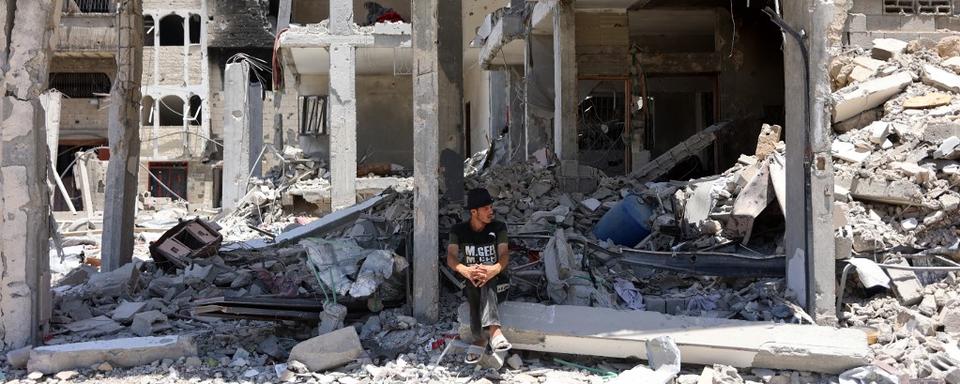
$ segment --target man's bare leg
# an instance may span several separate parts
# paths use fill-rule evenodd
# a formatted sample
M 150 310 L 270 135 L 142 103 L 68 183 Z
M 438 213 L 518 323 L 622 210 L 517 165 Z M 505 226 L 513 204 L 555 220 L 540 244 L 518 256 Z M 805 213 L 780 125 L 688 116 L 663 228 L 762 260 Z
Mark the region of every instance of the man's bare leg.
M 489 334 L 489 338 L 492 340 L 494 338 L 498 335 L 502 334 L 500 325 L 492 325 L 488 327 Z

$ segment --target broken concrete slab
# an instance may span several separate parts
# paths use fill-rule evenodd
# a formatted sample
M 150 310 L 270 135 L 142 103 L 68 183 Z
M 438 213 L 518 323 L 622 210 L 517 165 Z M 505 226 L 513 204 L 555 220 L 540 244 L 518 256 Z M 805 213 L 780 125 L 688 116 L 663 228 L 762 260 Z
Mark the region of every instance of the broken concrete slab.
M 135 315 L 143 310 L 147 303 L 145 302 L 135 302 L 123 301 L 115 308 L 111 314 L 111 318 L 115 321 L 123 323 L 128 323 L 132 321 L 134 316 Z
M 870 151 L 861 148 L 857 148 L 854 144 L 837 140 L 835 140 L 831 145 L 831 154 L 836 158 L 857 164 L 863 162 L 871 153 Z
M 129 329 L 138 336 L 148 336 L 153 334 L 153 324 L 159 322 L 166 321 L 167 319 L 166 315 L 157 310 L 153 310 L 145 312 L 138 313 L 133 316 L 133 322 Z
M 137 289 L 139 281 L 139 263 L 130 263 L 110 272 L 104 272 L 92 274 L 86 283 L 80 286 L 76 286 L 64 293 L 64 298 L 84 298 L 96 296 L 113 297 L 119 297 L 131 294 Z
M 908 306 L 920 303 L 924 297 L 923 292 L 923 288 L 914 271 L 893 269 L 887 269 L 887 272 L 890 277 L 897 295 L 901 303 Z M 910 267 L 905 259 L 895 265 Z
M 73 369 L 86 369 L 96 364 L 107 363 L 114 367 L 133 367 L 147 364 L 164 359 L 177 359 L 184 357 L 197 355 L 197 348 L 192 337 L 186 336 L 165 336 L 157 337 L 127 338 L 39 347 L 32 349 L 27 367 L 29 371 L 37 371 L 46 374 L 50 374 Z
M 503 331 L 515 349 L 619 358 L 647 358 L 646 342 L 659 336 L 670 336 L 680 349 L 682 362 L 693 364 L 725 364 L 730 366 L 796 370 L 827 373 L 837 373 L 865 364 L 871 353 L 867 343 L 867 336 L 862 330 L 804 325 L 665 315 L 660 313 L 577 306 L 548 306 L 534 303 L 504 302 L 499 307 Z M 470 334 L 468 323 L 460 323 L 461 335 Z M 467 319 L 467 305 L 459 307 L 460 319 Z
M 12 350 L 7 352 L 6 355 L 7 362 L 12 368 L 17 369 L 22 369 L 26 368 L 29 359 L 30 353 L 33 347 L 31 346 L 21 348 Z
M 960 76 L 929 64 L 927 64 L 922 67 L 922 74 L 921 78 L 924 84 L 930 85 L 942 90 L 956 93 L 960 92 Z
M 834 106 L 833 122 L 840 122 L 856 116 L 861 113 L 879 106 L 901 91 L 913 82 L 913 76 L 908 72 L 900 72 L 895 74 L 852 85 L 839 90 L 833 94 Z
M 960 136 L 960 123 L 950 122 L 930 122 L 924 126 L 922 136 L 924 141 L 935 144 L 940 144 L 947 139 L 954 136 Z
M 67 324 L 64 326 L 73 333 L 81 333 L 89 337 L 95 337 L 114 333 L 124 328 L 124 327 L 115 321 L 105 316 L 100 316 Z
M 363 351 L 359 338 L 354 327 L 345 327 L 345 328 L 309 339 L 298 344 L 291 350 L 289 360 L 301 362 L 314 372 L 323 371 L 343 365 L 357 358 Z
M 902 104 L 903 108 L 920 109 L 932 108 L 949 104 L 952 100 L 952 96 L 948 94 L 939 92 L 936 92 L 924 95 L 912 97 L 905 100 Z
M 891 169 L 897 170 L 904 174 L 913 178 L 918 183 L 922 183 L 931 180 L 935 175 L 935 171 L 929 168 L 924 167 L 912 162 L 891 162 L 890 165 Z
M 871 55 L 873 59 L 885 61 L 894 58 L 905 50 L 908 44 L 908 43 L 901 40 L 888 38 L 873 39 L 873 47 L 871 51 Z
M 952 136 L 943 140 L 943 141 L 933 153 L 933 157 L 936 159 L 956 159 L 958 156 L 958 147 L 960 147 L 960 139 L 956 136 Z
M 860 113 L 840 122 L 835 122 L 832 126 L 833 130 L 838 133 L 845 133 L 854 130 L 862 129 L 871 123 L 880 120 L 883 115 L 883 108 L 873 108 Z
M 940 63 L 940 65 L 956 73 L 960 73 L 960 56 L 956 56 L 945 60 Z
M 860 177 L 855 178 L 848 175 L 836 175 L 835 180 L 836 187 L 846 191 L 856 199 L 898 205 L 918 205 L 922 203 L 922 198 L 923 194 L 920 186 L 912 182 L 905 180 L 893 180 L 891 181 Z

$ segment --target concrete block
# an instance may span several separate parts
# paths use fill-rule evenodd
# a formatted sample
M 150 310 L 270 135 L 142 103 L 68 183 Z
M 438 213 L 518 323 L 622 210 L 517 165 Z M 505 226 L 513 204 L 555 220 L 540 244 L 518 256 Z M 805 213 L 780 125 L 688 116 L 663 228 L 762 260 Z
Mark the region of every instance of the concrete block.
M 922 183 L 932 179 L 935 174 L 932 169 L 920 166 L 916 163 L 906 162 L 893 162 L 889 164 L 891 168 L 911 177 L 918 183 Z
M 295 360 L 301 362 L 314 372 L 323 371 L 343 365 L 357 358 L 363 351 L 359 338 L 354 327 L 346 327 L 339 330 L 315 337 L 297 344 L 290 352 L 289 360 Z
M 867 31 L 867 15 L 860 13 L 850 13 L 848 16 L 848 32 L 863 32 Z
M 874 37 L 872 33 L 868 32 L 856 32 L 852 31 L 847 34 L 848 40 L 848 44 L 851 46 L 862 47 L 860 48 L 868 49 L 871 45 Z
M 881 38 L 879 39 L 874 39 L 871 54 L 874 59 L 886 61 L 895 57 L 904 51 L 908 43 L 899 39 Z M 898 25 L 888 29 L 895 30 L 900 26 Z M 868 29 L 873 29 L 869 27 L 869 20 L 868 23 Z
M 871 31 L 887 31 L 898 30 L 901 25 L 901 19 L 899 15 L 871 15 L 866 17 L 866 30 Z M 872 44 L 876 44 L 875 40 Z
M 960 56 L 956 56 L 945 60 L 940 63 L 941 66 L 950 70 L 956 73 L 960 73 Z
M 153 324 L 159 322 L 165 321 L 168 319 L 164 314 L 157 310 L 154 310 L 146 312 L 138 313 L 133 317 L 133 322 L 129 329 L 138 336 L 150 336 L 153 332 Z
M 883 143 L 886 139 L 890 132 L 890 124 L 886 122 L 876 121 L 865 128 L 868 130 L 869 134 L 870 141 L 875 144 L 879 144 Z
M 932 15 L 912 15 L 901 17 L 900 24 L 897 30 L 905 32 L 933 32 L 937 30 L 935 17 Z
M 921 302 L 923 298 L 922 286 L 919 281 L 914 271 L 903 270 L 887 269 L 887 272 L 893 283 L 895 291 L 901 303 L 908 306 L 917 304 Z M 904 260 L 896 265 L 906 266 L 910 265 Z
M 838 133 L 843 133 L 864 128 L 873 122 L 881 119 L 883 115 L 883 111 L 882 108 L 872 108 L 840 122 L 835 122 L 833 125 L 833 130 Z
M 123 301 L 111 314 L 111 318 L 115 321 L 123 323 L 127 323 L 131 322 L 136 314 L 143 310 L 146 305 L 146 302 L 133 302 Z
M 944 325 L 944 332 L 952 335 L 956 335 L 960 334 L 960 302 L 955 302 L 945 305 L 940 311 L 938 319 L 940 324 Z
M 960 123 L 950 122 L 932 122 L 925 125 L 923 129 L 922 136 L 924 141 L 935 144 L 940 144 L 950 137 L 960 137 Z
M 761 131 L 758 137 L 757 147 L 755 152 L 756 158 L 761 160 L 766 158 L 767 156 L 776 151 L 776 146 L 780 141 L 782 129 L 779 125 L 773 125 L 763 124 Z
M 895 95 L 899 93 L 914 80 L 911 74 L 907 72 L 900 72 L 892 75 L 875 79 L 855 85 L 849 86 L 835 92 L 833 96 L 835 103 L 833 122 L 843 121 L 856 116 L 860 113 L 879 106 Z
M 175 360 L 181 357 L 196 356 L 197 348 L 191 336 L 165 336 L 158 337 L 128 338 L 39 347 L 31 351 L 29 361 L 27 365 L 28 371 L 37 371 L 46 374 L 50 374 L 73 369 L 86 369 L 93 365 L 106 362 L 115 367 L 133 367 L 147 364 L 164 359 L 170 359 Z
M 923 83 L 930 85 L 942 90 L 951 92 L 960 93 L 960 76 L 929 64 L 927 64 L 922 67 L 922 76 L 921 76 Z
M 673 316 L 647 311 L 633 311 L 577 306 L 548 306 L 534 303 L 504 302 L 499 307 L 503 330 L 515 349 L 617 358 L 647 359 L 647 342 L 658 337 L 669 336 L 679 348 L 681 361 L 688 364 L 722 364 L 740 368 L 757 368 L 784 369 L 828 373 L 837 373 L 865 364 L 871 354 L 865 333 L 860 330 L 828 327 L 696 317 Z M 469 324 L 460 323 L 461 332 L 469 333 Z M 468 308 L 464 303 L 459 310 L 463 319 Z
M 959 145 L 960 147 L 960 137 L 955 136 L 951 136 L 943 140 L 933 154 L 934 159 L 956 159 L 957 157 L 956 153 Z
M 836 184 L 844 187 L 849 191 L 850 195 L 859 200 L 863 200 L 898 205 L 918 205 L 922 203 L 922 189 L 916 184 L 906 180 L 895 180 L 891 181 L 874 179 L 861 177 L 855 178 L 848 176 L 838 176 L 834 179 Z
M 855 66 L 849 75 L 850 80 L 851 78 L 855 82 L 862 82 L 867 80 L 876 74 L 876 70 L 872 70 L 859 66 Z

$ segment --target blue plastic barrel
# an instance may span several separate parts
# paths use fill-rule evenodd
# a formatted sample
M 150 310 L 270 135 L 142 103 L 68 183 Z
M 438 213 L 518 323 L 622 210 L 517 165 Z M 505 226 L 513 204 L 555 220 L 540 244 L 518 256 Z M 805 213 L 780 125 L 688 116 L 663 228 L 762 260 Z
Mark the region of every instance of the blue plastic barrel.
M 648 220 L 652 214 L 652 210 L 636 195 L 630 194 L 610 209 L 594 227 L 593 233 L 598 240 L 609 240 L 618 245 L 632 247 L 638 244 L 651 233 L 648 224 Z

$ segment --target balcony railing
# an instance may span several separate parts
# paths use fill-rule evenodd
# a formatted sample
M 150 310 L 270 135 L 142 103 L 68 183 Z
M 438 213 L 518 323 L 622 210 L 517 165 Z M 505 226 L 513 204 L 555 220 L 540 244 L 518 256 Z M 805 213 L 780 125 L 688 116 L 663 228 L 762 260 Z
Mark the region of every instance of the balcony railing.
M 115 10 L 115 1 L 111 0 L 63 0 L 63 12 L 74 13 L 113 13 Z

